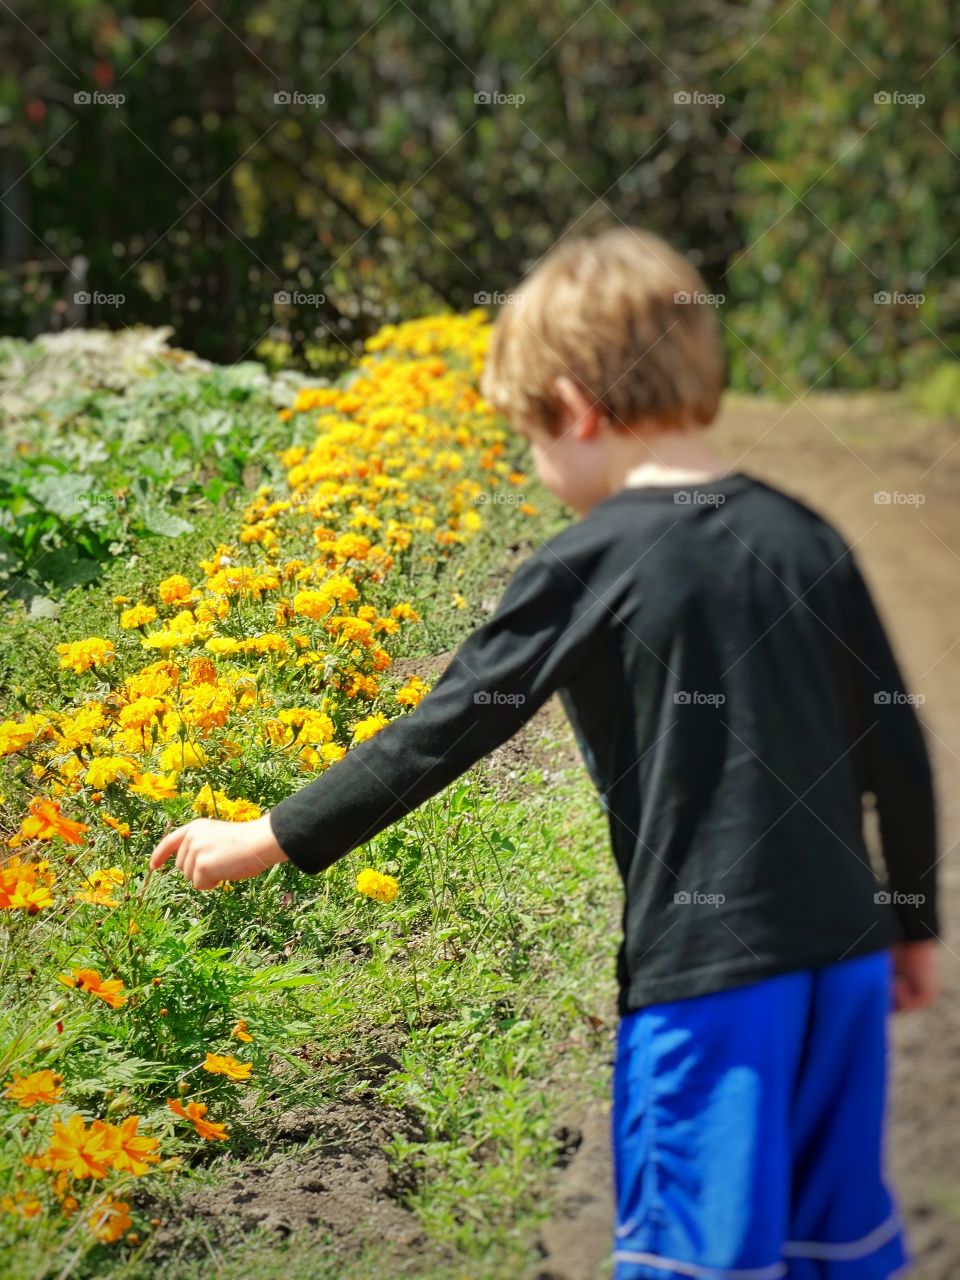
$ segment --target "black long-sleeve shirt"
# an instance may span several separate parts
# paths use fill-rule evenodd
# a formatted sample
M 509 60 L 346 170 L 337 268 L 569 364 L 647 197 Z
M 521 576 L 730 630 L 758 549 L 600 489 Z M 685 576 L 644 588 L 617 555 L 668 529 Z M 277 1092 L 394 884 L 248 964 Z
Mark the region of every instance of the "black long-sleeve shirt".
M 932 939 L 936 933 L 936 820 L 930 764 L 915 708 L 852 552 L 836 530 L 807 506 L 745 472 L 735 472 L 689 490 L 651 486 L 620 489 L 544 543 L 515 571 L 494 613 L 462 643 L 432 690 L 412 712 L 394 720 L 269 813 L 272 830 L 288 858 L 305 872 L 317 873 L 429 798 L 517 731 L 557 690 L 607 813 L 612 850 L 624 883 L 623 939 L 617 960 L 620 1011 L 746 983 L 777 973 L 851 958 L 905 939 Z M 877 879 L 865 845 L 863 798 L 874 796 L 886 871 Z

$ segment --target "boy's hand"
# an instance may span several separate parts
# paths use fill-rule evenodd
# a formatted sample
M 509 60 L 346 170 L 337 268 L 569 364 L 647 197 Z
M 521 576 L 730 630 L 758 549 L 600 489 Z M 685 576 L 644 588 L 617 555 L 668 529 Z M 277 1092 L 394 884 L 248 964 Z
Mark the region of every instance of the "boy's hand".
M 254 821 L 237 823 L 202 818 L 194 820 L 169 833 L 157 844 L 150 857 L 149 868 L 154 871 L 175 854 L 177 866 L 197 889 L 212 889 L 222 880 L 233 881 L 252 877 L 287 859 L 273 834 L 267 814 Z
M 936 941 L 930 940 L 899 943 L 892 948 L 894 965 L 894 1007 L 897 1012 L 920 1009 L 929 1006 L 935 999 L 939 991 L 936 970 Z

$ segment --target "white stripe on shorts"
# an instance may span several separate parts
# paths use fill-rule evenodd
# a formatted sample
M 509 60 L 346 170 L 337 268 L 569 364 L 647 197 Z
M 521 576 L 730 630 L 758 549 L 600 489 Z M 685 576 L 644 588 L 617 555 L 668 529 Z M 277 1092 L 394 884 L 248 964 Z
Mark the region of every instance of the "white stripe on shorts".
M 622 1250 L 616 1250 L 613 1255 L 614 1261 L 632 1262 L 657 1268 L 683 1276 L 691 1277 L 695 1280 L 779 1280 L 787 1274 L 787 1265 L 781 1261 L 765 1267 L 729 1270 L 711 1268 L 669 1259 L 647 1253 Z

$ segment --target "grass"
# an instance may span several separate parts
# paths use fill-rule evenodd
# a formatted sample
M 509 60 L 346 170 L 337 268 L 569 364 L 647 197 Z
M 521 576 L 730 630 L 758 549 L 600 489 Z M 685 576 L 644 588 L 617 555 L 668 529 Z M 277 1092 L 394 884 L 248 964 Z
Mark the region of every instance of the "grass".
M 122 1117 L 134 1108 L 165 1151 L 184 1151 L 181 1168 L 117 1191 L 167 1226 L 162 1249 L 154 1236 L 71 1252 L 79 1236 L 49 1256 L 50 1234 L 0 1216 L 0 1272 L 14 1280 L 99 1280 L 100 1276 L 145 1277 L 335 1275 L 356 1280 L 382 1271 L 389 1240 L 327 1241 L 305 1221 L 289 1239 L 259 1232 L 228 1211 L 198 1217 L 191 1197 L 261 1171 L 271 1159 L 302 1161 L 314 1146 L 282 1138 L 291 1108 L 361 1107 L 376 1117 L 414 1116 L 417 1124 L 388 1129 L 391 1195 L 428 1242 L 413 1260 L 397 1249 L 393 1274 L 517 1277 L 536 1262 L 535 1232 L 550 1211 L 550 1192 L 561 1147 L 558 1125 L 572 1099 L 607 1096 L 618 885 L 602 811 L 583 768 L 555 769 L 549 741 L 536 744 L 539 764 L 508 780 L 496 760 L 482 761 L 438 796 L 318 877 L 305 877 L 289 864 L 214 896 L 188 893 L 178 876 L 163 873 L 142 884 L 139 866 L 120 910 L 82 912 L 87 937 L 69 929 L 76 908 L 10 921 L 9 949 L 0 963 L 0 1041 L 13 1046 L 9 1060 L 69 1067 L 69 1103 L 88 1117 Z M 51 616 L 32 616 L 25 604 L 8 601 L 0 618 L 0 697 L 10 714 L 55 703 L 72 684 L 57 664 L 57 641 L 116 632 L 114 595 L 148 599 L 158 581 L 237 539 L 246 497 L 237 493 L 196 520 L 193 530 L 115 559 L 98 582 L 64 593 Z M 382 609 L 402 595 L 423 618 L 390 646 L 395 658 L 442 656 L 488 615 L 516 564 L 567 519 L 559 505 L 537 490 L 526 495 L 540 510 L 534 518 L 507 502 L 487 514 L 486 527 L 447 558 L 420 560 L 417 544 L 383 591 Z M 52 981 L 57 973 L 80 962 L 123 974 L 130 995 L 125 1017 Z M 180 1086 L 199 1087 L 213 1119 L 229 1120 L 230 1146 L 187 1139 L 164 1103 Z M 228 1028 L 241 1012 L 257 1035 L 241 1048 L 255 1068 L 249 1086 L 203 1075 L 203 1050 L 230 1042 Z M 272 803 L 268 757 L 251 741 L 242 759 L 225 758 L 215 784 Z M 8 1107 L 0 1170 L 13 1189 L 31 1118 Z M 400 898 L 385 906 L 356 894 L 355 873 L 369 864 L 398 878 Z M 35 785 L 25 761 L 8 774 L 10 805 Z M 132 807 L 138 852 L 154 838 Z M 512 442 L 504 461 L 521 467 L 524 453 Z M 140 933 L 132 939 L 126 925 L 135 912 Z M 67 884 L 72 857 L 57 866 Z M 291 537 L 284 552 L 303 555 Z

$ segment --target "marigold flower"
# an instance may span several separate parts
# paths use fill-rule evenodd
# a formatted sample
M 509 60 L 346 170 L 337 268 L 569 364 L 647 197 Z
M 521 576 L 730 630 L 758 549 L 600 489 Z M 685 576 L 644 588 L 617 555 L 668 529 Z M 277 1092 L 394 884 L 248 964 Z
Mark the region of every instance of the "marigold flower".
M 157 593 L 161 601 L 165 604 L 172 604 L 186 599 L 190 597 L 192 590 L 189 580 L 181 575 L 173 575 L 158 583 Z
M 167 774 L 137 773 L 128 789 L 132 793 L 150 800 L 158 800 L 175 798 L 177 794 L 176 773 L 172 772 Z
M 367 868 L 358 873 L 356 880 L 356 887 L 359 892 L 382 903 L 388 903 L 394 900 L 398 894 L 399 886 L 397 881 L 394 877 L 380 873 L 373 869 Z
M 232 1037 L 245 1042 L 250 1042 L 254 1038 L 248 1033 L 246 1020 L 241 1018 L 235 1024 L 230 1033 Z
M 388 718 L 380 713 L 376 713 L 359 721 L 354 726 L 352 736 L 353 741 L 357 743 L 364 741 L 372 737 L 389 723 Z
M 57 644 L 57 652 L 61 655 L 60 668 L 70 669 L 79 674 L 97 665 L 105 665 L 114 659 L 114 642 L 97 637 L 90 637 L 80 641 Z
M 203 767 L 207 762 L 207 755 L 203 748 L 186 740 L 177 740 L 166 747 L 161 754 L 160 767 L 164 772 L 171 773 L 186 769 Z
M 132 629 L 144 626 L 155 620 L 157 616 L 157 610 L 152 606 L 138 604 L 122 612 L 120 618 L 120 626 L 124 629 Z
M 403 705 L 416 706 L 430 690 L 430 686 L 419 677 L 414 676 L 404 685 L 396 691 L 395 697 L 397 701 Z
M 43 1207 L 41 1202 L 36 1196 L 29 1192 L 21 1190 L 12 1195 L 6 1194 L 0 1197 L 0 1211 L 16 1215 L 28 1220 L 37 1217 L 42 1213 Z
M 135 761 L 120 756 L 106 756 L 94 759 L 91 763 L 84 778 L 84 782 L 88 785 L 99 789 L 114 783 L 120 778 L 129 778 L 136 774 L 137 766 Z

